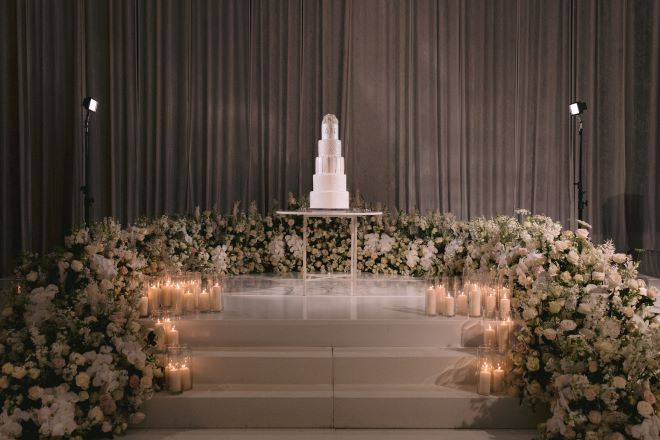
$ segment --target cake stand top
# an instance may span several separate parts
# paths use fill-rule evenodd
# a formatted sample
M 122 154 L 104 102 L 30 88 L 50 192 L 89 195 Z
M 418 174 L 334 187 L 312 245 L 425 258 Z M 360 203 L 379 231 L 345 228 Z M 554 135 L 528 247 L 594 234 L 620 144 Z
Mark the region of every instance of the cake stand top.
M 383 211 L 373 211 L 365 209 L 356 208 L 348 209 L 321 209 L 303 208 L 298 210 L 280 210 L 276 211 L 276 214 L 281 215 L 285 215 L 309 217 L 345 217 L 368 216 L 381 216 Z

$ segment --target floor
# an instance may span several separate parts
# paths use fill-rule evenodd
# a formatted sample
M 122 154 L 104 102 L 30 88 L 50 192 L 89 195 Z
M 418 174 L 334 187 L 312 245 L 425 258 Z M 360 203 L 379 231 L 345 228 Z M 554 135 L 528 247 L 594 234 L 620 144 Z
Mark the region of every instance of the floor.
M 303 440 L 399 440 L 437 440 L 441 439 L 454 440 L 525 440 L 534 438 L 535 431 L 513 430 L 455 430 L 433 429 L 332 429 L 213 429 L 173 430 L 157 429 L 147 430 L 133 429 L 124 438 L 128 440 L 181 440 L 188 439 L 195 440 L 216 439 L 220 438 L 224 440 L 282 440 L 286 439 Z

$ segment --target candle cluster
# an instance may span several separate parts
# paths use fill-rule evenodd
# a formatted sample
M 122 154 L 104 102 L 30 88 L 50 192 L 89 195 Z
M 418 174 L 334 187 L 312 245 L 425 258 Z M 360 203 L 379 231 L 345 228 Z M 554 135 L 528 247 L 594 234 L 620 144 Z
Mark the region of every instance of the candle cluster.
M 165 376 L 166 388 L 170 393 L 177 394 L 192 388 L 192 357 L 190 349 L 186 346 L 173 346 L 168 349 L 167 364 L 165 368 Z
M 466 278 L 456 277 L 450 277 L 437 280 L 427 288 L 426 293 L 425 311 L 428 316 L 445 316 L 449 317 L 456 316 L 485 317 L 491 319 L 499 318 L 503 320 L 511 317 L 511 294 L 508 288 L 498 283 L 483 277 L 470 277 Z
M 501 363 L 497 362 L 496 367 L 489 361 L 485 361 L 480 364 L 478 379 L 477 392 L 482 395 L 501 394 L 504 390 L 505 372 Z
M 165 313 L 175 316 L 199 312 L 219 312 L 223 310 L 222 285 L 220 277 L 212 276 L 203 279 L 200 273 L 189 273 L 181 275 L 168 275 L 152 279 L 148 284 L 145 293 L 140 299 L 138 306 L 140 317 L 154 316 Z

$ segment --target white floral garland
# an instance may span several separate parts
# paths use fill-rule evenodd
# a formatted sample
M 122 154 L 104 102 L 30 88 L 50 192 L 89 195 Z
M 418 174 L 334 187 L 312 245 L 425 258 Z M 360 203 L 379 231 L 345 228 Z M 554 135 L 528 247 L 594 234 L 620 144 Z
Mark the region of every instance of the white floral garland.
M 543 438 L 658 438 L 660 387 L 660 332 L 658 320 L 649 310 L 657 293 L 637 278 L 637 265 L 626 255 L 615 253 L 612 243 L 596 246 L 588 239 L 588 230 L 563 231 L 559 224 L 546 217 L 530 216 L 521 222 L 506 216 L 462 222 L 447 214 L 387 213 L 381 218 L 367 218 L 360 222 L 358 268 L 364 271 L 434 277 L 486 270 L 507 280 L 512 285 L 514 314 L 519 328 L 510 356 L 514 368 L 510 376 L 511 393 L 522 396 L 527 403 L 550 402 L 553 416 L 541 427 Z M 193 216 L 144 219 L 123 230 L 111 219 L 67 237 L 65 249 L 42 259 L 30 256 L 17 270 L 28 291 L 11 295 L 0 326 L 0 349 L 4 403 L 0 419 L 0 433 L 9 436 L 37 434 L 70 436 L 122 432 L 130 421 L 140 420 L 139 405 L 157 389 L 162 372 L 156 363 L 153 349 L 137 321 L 135 306 L 142 275 L 174 269 L 189 271 L 217 271 L 229 274 L 296 271 L 301 267 L 302 243 L 300 223 L 290 218 L 260 215 L 253 206 L 245 213 L 236 208 L 229 216 L 198 212 Z M 348 224 L 343 220 L 312 219 L 307 267 L 321 271 L 345 271 L 349 269 Z

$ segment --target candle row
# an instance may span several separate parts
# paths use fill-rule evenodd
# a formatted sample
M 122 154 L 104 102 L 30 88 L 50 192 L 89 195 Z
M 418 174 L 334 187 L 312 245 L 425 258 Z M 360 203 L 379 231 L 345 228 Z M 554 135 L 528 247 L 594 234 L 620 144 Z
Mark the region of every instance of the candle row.
M 440 315 L 449 317 L 457 315 L 463 316 L 495 318 L 508 319 L 511 315 L 511 306 L 510 291 L 505 287 L 492 288 L 474 283 L 467 282 L 464 289 L 457 289 L 452 292 L 446 285 L 440 284 L 429 286 L 426 292 L 425 311 L 428 316 Z
M 178 346 L 180 341 L 179 336 L 179 332 L 169 317 L 166 317 L 164 320 L 158 319 L 154 325 L 154 332 L 156 339 L 156 347 L 163 352 L 168 346 Z
M 141 317 L 152 316 L 156 316 L 161 310 L 167 310 L 176 316 L 180 316 L 187 313 L 202 312 L 219 312 L 223 310 L 222 285 L 218 284 L 212 285 L 208 289 L 201 289 L 197 283 L 171 284 L 156 284 L 148 286 L 146 294 L 141 297 L 138 308 Z
M 500 351 L 505 351 L 509 349 L 511 336 L 513 331 L 513 322 L 509 317 L 505 320 L 495 321 L 483 321 L 483 345 L 489 349 L 496 349 Z

